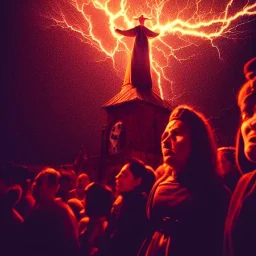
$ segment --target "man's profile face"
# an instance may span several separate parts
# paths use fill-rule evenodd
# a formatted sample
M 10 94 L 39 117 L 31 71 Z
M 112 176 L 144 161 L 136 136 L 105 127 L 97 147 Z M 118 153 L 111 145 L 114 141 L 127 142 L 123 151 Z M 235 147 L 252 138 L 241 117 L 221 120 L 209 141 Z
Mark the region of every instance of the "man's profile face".
M 247 159 L 252 162 L 256 164 L 256 96 L 254 95 L 249 97 L 248 97 L 241 106 L 241 115 L 242 117 L 241 132 L 244 143 L 244 153 Z
M 130 171 L 129 164 L 125 164 L 119 173 L 117 174 L 116 179 L 116 189 L 119 193 L 128 192 L 134 190 L 141 182 L 141 178 L 135 178 L 132 172 Z

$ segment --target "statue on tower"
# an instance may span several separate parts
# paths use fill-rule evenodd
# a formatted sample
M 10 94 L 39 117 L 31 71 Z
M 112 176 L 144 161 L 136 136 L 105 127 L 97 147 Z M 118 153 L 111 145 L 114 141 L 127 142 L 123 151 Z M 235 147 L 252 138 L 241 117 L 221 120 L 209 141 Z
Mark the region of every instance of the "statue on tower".
M 138 89 L 143 90 L 152 89 L 152 83 L 150 67 L 150 52 L 149 47 L 148 38 L 153 38 L 158 37 L 159 33 L 154 32 L 144 26 L 144 22 L 149 19 L 142 15 L 135 19 L 139 21 L 140 25 L 137 26 L 128 30 L 115 29 L 115 32 L 124 36 L 131 37 L 135 37 L 134 46 L 133 45 L 132 55 L 128 63 L 127 67 L 124 82 L 124 86 L 129 84 Z

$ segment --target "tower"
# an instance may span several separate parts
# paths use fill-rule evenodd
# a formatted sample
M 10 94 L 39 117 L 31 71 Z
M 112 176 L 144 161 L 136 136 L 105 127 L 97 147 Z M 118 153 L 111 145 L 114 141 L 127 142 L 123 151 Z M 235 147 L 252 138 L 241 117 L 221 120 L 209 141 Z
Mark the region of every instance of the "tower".
M 115 176 L 122 166 L 127 158 L 135 157 L 141 159 L 147 164 L 155 168 L 160 164 L 162 159 L 160 143 L 162 134 L 168 121 L 169 115 L 171 111 L 171 107 L 167 101 L 161 99 L 152 89 L 152 81 L 150 71 L 150 64 L 148 38 L 156 37 L 158 34 L 150 30 L 143 25 L 140 25 L 126 31 L 116 29 L 117 33 L 127 36 L 134 36 L 135 38 L 132 55 L 128 64 L 125 76 L 124 83 L 121 88 L 121 91 L 106 103 L 102 107 L 105 112 L 107 117 L 102 132 L 101 136 L 100 181 L 111 183 Z

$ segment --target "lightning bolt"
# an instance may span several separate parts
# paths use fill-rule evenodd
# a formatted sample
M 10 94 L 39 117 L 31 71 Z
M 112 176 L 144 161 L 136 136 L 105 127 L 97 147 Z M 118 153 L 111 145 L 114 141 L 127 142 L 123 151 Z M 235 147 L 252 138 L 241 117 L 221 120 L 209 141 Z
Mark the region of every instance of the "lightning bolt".
M 45 17 L 51 20 L 51 26 L 56 26 L 66 30 L 70 33 L 97 50 L 103 53 L 101 61 L 108 59 L 112 60 L 114 70 L 120 73 L 120 66 L 125 68 L 127 60 L 125 60 L 123 65 L 119 65 L 125 53 L 128 59 L 131 52 L 131 40 L 116 34 L 114 30 L 116 26 L 121 29 L 129 29 L 136 25 L 134 18 L 143 14 L 151 19 L 144 24 L 153 31 L 160 33 L 159 36 L 151 41 L 151 56 L 152 76 L 157 80 L 157 84 L 160 96 L 164 98 L 163 88 L 162 84 L 164 80 L 169 82 L 172 87 L 172 82 L 168 76 L 166 70 L 170 65 L 172 59 L 181 62 L 193 57 L 195 53 L 190 54 L 182 57 L 183 50 L 193 47 L 198 47 L 202 41 L 209 41 L 212 47 L 216 49 L 219 58 L 221 58 L 220 50 L 215 43 L 216 38 L 234 38 L 239 35 L 241 26 L 251 21 L 256 14 L 256 2 L 247 1 L 241 5 L 241 1 L 232 0 L 220 3 L 208 2 L 201 0 L 175 2 L 170 0 L 154 0 L 132 3 L 129 4 L 127 0 L 56 0 L 51 3 L 48 13 Z M 172 44 L 169 43 L 172 36 Z

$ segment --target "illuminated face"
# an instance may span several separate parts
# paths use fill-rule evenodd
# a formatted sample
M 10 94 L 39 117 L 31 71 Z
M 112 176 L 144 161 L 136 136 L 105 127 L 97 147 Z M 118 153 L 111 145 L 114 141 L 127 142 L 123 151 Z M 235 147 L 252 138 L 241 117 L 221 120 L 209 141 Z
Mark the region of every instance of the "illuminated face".
M 77 179 L 77 188 L 81 190 L 84 190 L 85 188 L 89 183 L 89 179 L 87 175 L 85 174 L 80 174 Z
M 244 103 L 241 107 L 242 122 L 241 127 L 241 132 L 244 143 L 244 153 L 248 160 L 254 163 L 256 163 L 256 97 L 254 96 L 250 96 Z
M 178 167 L 186 165 L 187 162 L 190 155 L 191 149 L 191 136 L 187 126 L 186 127 L 185 123 L 179 120 L 173 120 L 168 123 L 168 124 L 162 136 L 161 146 L 162 150 L 163 158 L 164 163 L 174 167 Z
M 129 164 L 127 164 L 123 166 L 123 167 L 116 177 L 116 189 L 119 193 L 131 191 L 137 187 L 141 182 L 141 178 L 135 178 L 129 168 Z
M 36 177 L 33 183 L 33 195 L 36 201 L 39 202 L 47 201 L 51 201 L 55 199 L 55 196 L 59 188 L 59 185 L 55 184 L 50 185 L 49 182 L 48 178 L 49 176 L 44 171 L 43 173 L 39 173 Z M 58 172 L 54 170 L 55 174 L 56 173 Z M 47 168 L 50 169 L 52 168 Z

